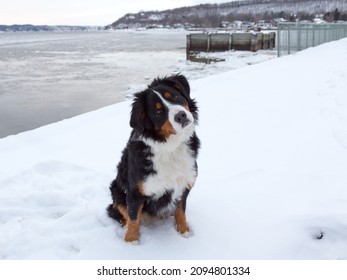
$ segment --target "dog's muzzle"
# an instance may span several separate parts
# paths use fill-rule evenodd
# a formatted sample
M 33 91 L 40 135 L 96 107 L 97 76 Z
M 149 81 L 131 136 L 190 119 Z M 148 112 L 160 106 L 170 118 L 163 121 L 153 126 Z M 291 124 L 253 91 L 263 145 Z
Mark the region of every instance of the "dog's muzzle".
M 180 111 L 174 116 L 174 120 L 178 123 L 184 128 L 186 126 L 190 123 L 190 121 L 187 116 L 186 112 L 182 111 Z

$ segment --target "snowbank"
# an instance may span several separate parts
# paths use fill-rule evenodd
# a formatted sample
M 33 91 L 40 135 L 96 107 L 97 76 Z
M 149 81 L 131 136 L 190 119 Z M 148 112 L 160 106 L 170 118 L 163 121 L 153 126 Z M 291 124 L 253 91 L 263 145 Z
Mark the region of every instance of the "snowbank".
M 198 133 L 202 141 L 198 180 L 188 199 L 187 216 L 193 235 L 187 240 L 176 233 L 172 220 L 160 220 L 142 226 L 140 246 L 123 243 L 124 230 L 105 215 L 105 208 L 111 200 L 107 185 L 115 177 L 115 168 L 130 132 L 128 124 L 130 101 L 121 103 L 38 129 L 0 140 L 0 258 L 5 259 L 347 259 L 347 68 L 342 62 L 347 60 L 347 39 L 327 44 L 292 55 L 192 82 L 192 91 L 200 107 L 200 123 Z

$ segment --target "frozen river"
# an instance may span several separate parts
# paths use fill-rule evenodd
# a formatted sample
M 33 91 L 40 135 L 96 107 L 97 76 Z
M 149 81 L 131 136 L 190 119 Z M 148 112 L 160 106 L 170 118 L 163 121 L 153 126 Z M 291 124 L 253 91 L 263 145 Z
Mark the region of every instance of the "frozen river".
M 130 93 L 142 88 L 157 76 L 163 76 L 180 72 L 187 76 L 191 80 L 257 63 L 275 57 L 276 51 L 267 51 L 254 53 L 248 52 L 230 52 L 214 54 L 226 61 L 212 64 L 197 63 L 186 61 L 186 30 L 127 30 L 126 31 L 53 33 L 45 32 L 11 33 L 0 33 L 0 138 L 28 130 L 122 101 Z
M 67 118 L 124 100 L 128 87 L 132 85 L 146 84 L 151 79 L 159 75 L 165 75 L 175 71 L 174 66 L 177 62 L 185 60 L 185 31 L 169 31 L 165 32 L 145 31 L 120 31 L 118 32 L 103 32 L 49 33 L 44 32 L 30 33 L 0 33 L 0 138 Z

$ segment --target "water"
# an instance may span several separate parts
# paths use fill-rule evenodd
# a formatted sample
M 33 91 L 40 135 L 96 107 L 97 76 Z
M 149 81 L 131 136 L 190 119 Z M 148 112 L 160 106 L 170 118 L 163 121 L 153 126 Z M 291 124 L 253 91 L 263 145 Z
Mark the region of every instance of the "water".
M 0 33 L 0 138 L 28 130 L 122 101 L 131 86 L 148 84 L 153 78 L 179 72 L 179 63 L 185 62 L 185 53 L 186 35 L 185 31 L 126 31 L 110 32 L 32 33 Z
M 265 61 L 276 57 L 276 50 L 262 50 L 257 52 L 235 51 L 216 53 L 202 53 L 194 55 L 190 60 L 186 61 L 186 38 L 187 32 L 183 30 L 147 30 L 137 31 L 125 30 L 127 31 L 52 33 L 41 32 L 35 33 L 0 33 L 0 138 L 35 128 L 122 101 L 131 93 L 141 90 L 155 77 L 179 73 L 185 74 L 190 81 L 223 72 L 237 69 Z

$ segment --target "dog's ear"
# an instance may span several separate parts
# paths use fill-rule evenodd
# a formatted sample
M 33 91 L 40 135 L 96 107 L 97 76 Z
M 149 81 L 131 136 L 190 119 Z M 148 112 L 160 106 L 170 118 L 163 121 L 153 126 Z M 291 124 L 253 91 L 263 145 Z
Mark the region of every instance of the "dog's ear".
M 190 97 L 190 87 L 186 77 L 180 74 L 179 74 L 172 76 L 165 79 L 164 80 L 169 82 L 171 86 L 178 90 L 183 97 L 187 100 L 189 107 L 190 111 L 193 115 L 196 122 L 197 122 L 198 118 L 198 108 L 195 100 Z
M 135 96 L 134 100 L 132 104 L 132 108 L 130 120 L 130 126 L 134 129 L 140 133 L 144 133 L 143 132 L 150 127 L 150 122 L 146 112 L 146 99 L 147 91 L 141 91 L 143 92 L 136 93 Z
M 162 85 L 171 87 L 179 91 L 182 96 L 189 101 L 191 100 L 190 95 L 190 87 L 186 77 L 180 74 L 176 74 L 178 75 L 167 76 L 163 78 L 158 78 L 153 81 L 149 86 L 150 88 L 154 88 L 159 86 Z
M 141 133 L 144 131 L 144 127 L 145 107 L 145 97 L 144 92 L 138 92 L 140 93 L 136 93 L 132 104 L 132 108 L 130 120 L 130 126 L 134 129 Z
M 188 101 L 191 100 L 190 95 L 190 87 L 188 82 L 185 76 L 178 74 L 179 75 L 172 76 L 170 77 L 174 83 L 173 86 L 175 88 L 185 97 Z
M 190 87 L 188 82 L 185 76 L 181 75 L 182 74 L 178 74 L 176 75 L 170 76 L 163 79 L 162 82 L 163 83 L 168 85 L 174 88 L 179 91 L 182 96 L 188 101 L 191 101 L 190 94 Z

